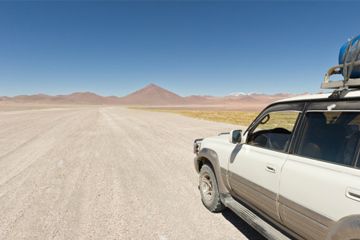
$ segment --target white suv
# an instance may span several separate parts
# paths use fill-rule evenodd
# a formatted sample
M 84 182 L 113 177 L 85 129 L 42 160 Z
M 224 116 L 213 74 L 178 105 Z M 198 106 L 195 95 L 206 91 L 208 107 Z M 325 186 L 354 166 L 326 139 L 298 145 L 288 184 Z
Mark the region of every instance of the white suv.
M 360 35 L 348 42 L 340 49 L 339 64 L 329 69 L 321 86 L 326 89 L 336 89 L 333 93 L 313 95 L 283 100 L 272 104 L 262 111 L 244 133 L 237 129 L 230 133 L 204 139 L 198 139 L 194 141 L 195 167 L 200 175 L 199 187 L 203 203 L 211 211 L 216 212 L 228 207 L 241 217 L 266 237 L 270 239 L 285 239 L 289 237 L 300 239 L 314 239 L 349 240 L 360 239 L 360 89 Z M 330 81 L 330 76 L 342 73 L 344 80 Z
M 328 94 L 323 94 L 287 99 L 273 104 L 264 109 L 244 133 L 239 130 L 213 137 L 195 140 L 194 146 L 195 158 L 195 167 L 200 175 L 199 187 L 203 203 L 210 211 L 217 212 L 229 207 L 248 222 L 267 238 L 277 239 L 290 237 L 300 239 L 337 239 L 341 240 L 360 239 L 360 95 L 360 90 L 343 90 Z

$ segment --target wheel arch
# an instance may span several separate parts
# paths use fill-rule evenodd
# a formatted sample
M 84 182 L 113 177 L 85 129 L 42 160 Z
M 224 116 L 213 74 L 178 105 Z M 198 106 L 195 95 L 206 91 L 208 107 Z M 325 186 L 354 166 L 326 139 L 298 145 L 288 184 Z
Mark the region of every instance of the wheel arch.
M 329 230 L 326 240 L 348 240 L 356 238 L 359 238 L 360 234 L 360 215 L 358 214 L 356 215 L 351 215 L 343 218 L 336 222 Z
M 224 183 L 225 180 L 222 175 L 219 161 L 217 153 L 213 150 L 206 148 L 202 148 L 199 152 L 196 158 L 195 159 L 195 167 L 198 173 L 204 164 L 209 164 L 212 168 L 214 172 L 216 179 L 218 183 L 219 193 L 224 194 L 229 193 L 229 191 Z

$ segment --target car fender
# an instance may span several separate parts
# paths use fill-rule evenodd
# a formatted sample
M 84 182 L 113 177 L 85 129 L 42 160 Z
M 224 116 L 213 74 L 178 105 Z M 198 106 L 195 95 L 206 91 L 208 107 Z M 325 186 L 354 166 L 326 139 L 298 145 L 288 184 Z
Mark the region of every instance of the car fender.
M 218 155 L 215 151 L 207 148 L 202 148 L 199 152 L 195 158 L 195 167 L 198 173 L 200 171 L 200 167 L 199 167 L 202 161 L 206 160 L 210 162 L 213 168 L 218 184 L 219 190 L 221 194 L 227 194 L 230 192 L 229 191 L 225 184 L 226 180 L 225 178 L 224 180 L 225 174 L 222 174 L 221 169 L 219 162 Z

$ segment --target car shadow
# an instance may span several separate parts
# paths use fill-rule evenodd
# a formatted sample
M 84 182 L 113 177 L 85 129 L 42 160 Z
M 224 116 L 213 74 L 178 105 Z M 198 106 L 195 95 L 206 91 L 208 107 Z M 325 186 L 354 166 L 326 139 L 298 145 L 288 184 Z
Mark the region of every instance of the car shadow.
M 243 220 L 235 214 L 235 213 L 228 209 L 225 209 L 222 213 L 222 214 L 226 220 L 227 220 L 235 227 L 245 236 L 250 240 L 266 240 L 266 238 L 265 238 L 253 228 Z

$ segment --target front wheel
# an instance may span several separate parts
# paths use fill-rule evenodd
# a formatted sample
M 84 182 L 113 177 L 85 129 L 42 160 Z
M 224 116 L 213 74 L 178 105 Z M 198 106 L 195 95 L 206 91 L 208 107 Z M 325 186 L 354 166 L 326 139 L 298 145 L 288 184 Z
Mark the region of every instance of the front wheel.
M 199 182 L 199 187 L 202 201 L 205 207 L 212 212 L 221 212 L 225 207 L 221 201 L 217 183 L 215 175 L 211 167 L 205 164 L 206 165 L 203 165 L 200 171 Z

